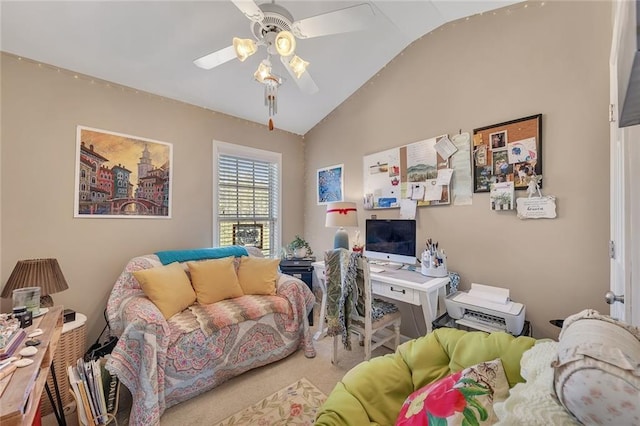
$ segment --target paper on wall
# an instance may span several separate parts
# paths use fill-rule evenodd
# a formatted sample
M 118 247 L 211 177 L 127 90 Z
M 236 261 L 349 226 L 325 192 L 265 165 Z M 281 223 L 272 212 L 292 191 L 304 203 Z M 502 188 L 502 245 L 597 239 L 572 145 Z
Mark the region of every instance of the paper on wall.
M 415 219 L 417 205 L 417 201 L 413 199 L 400 199 L 400 219 L 408 219 L 412 220 Z
M 437 179 L 433 179 L 425 181 L 425 192 L 424 201 L 437 201 L 441 199 L 443 189 L 442 185 L 437 184 Z
M 377 200 L 379 207 L 384 208 L 398 207 L 400 198 L 400 189 L 396 187 L 392 187 L 390 188 L 382 188 L 376 192 L 380 194 Z
M 423 200 L 425 195 L 425 188 L 423 184 L 421 183 L 411 183 L 410 186 L 410 196 L 409 198 L 413 200 Z
M 535 136 L 530 138 L 524 139 L 517 141 L 512 142 L 507 144 L 508 163 L 511 164 L 528 161 L 534 161 L 538 158 L 536 140 Z
M 455 175 L 453 178 L 453 187 L 452 189 L 454 205 L 472 205 L 472 191 L 473 185 L 471 173 L 471 153 L 470 136 L 468 132 L 452 136 L 452 141 L 457 148 L 457 152 L 452 157 L 451 162 L 451 166 L 455 171 Z
M 445 160 L 452 156 L 458 149 L 451 141 L 446 135 L 440 139 L 434 146 L 437 153 Z
M 437 183 L 440 185 L 449 185 L 453 174 L 453 169 L 439 169 L 437 175 Z

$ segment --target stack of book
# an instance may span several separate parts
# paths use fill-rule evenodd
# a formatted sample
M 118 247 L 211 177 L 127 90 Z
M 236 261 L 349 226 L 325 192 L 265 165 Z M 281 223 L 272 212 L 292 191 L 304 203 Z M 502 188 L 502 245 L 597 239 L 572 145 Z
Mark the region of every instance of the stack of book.
M 12 356 L 17 348 L 18 348 L 26 336 L 24 329 L 20 328 L 19 320 L 6 318 L 2 318 L 0 321 L 0 362 Z
M 117 408 L 118 387 L 119 383 L 117 377 L 111 375 L 104 367 L 103 363 L 99 360 L 84 361 L 83 359 L 78 359 L 75 367 L 72 365 L 68 367 L 68 377 L 76 400 L 79 417 L 81 423 L 86 426 L 95 425 L 105 425 L 114 419 L 115 412 Z

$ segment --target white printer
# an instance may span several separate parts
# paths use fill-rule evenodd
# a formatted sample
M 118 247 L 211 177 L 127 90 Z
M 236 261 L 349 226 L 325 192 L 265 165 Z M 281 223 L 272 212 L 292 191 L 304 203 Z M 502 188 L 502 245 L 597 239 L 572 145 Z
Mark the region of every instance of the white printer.
M 511 301 L 509 297 L 509 290 L 502 288 L 473 283 L 469 292 L 458 291 L 445 297 L 445 304 L 448 314 L 457 324 L 478 330 L 490 332 L 497 331 L 505 331 L 516 336 L 521 334 L 525 323 L 525 308 L 523 304 Z

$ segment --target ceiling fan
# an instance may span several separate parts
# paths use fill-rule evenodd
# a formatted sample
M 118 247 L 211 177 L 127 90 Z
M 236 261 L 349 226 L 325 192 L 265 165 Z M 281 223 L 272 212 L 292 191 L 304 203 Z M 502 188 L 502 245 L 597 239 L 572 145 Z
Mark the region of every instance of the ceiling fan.
M 269 86 L 276 89 L 282 82 L 280 77 L 272 73 L 271 56 L 279 56 L 281 62 L 301 90 L 306 93 L 312 94 L 318 92 L 318 87 L 307 70 L 309 63 L 295 54 L 296 40 L 361 30 L 366 29 L 374 15 L 372 7 L 365 3 L 294 21 L 292 14 L 285 8 L 272 2 L 258 5 L 252 0 L 231 0 L 234 4 L 251 22 L 250 27 L 255 40 L 234 37 L 232 45 L 194 60 L 196 66 L 209 70 L 236 58 L 242 61 L 256 52 L 259 47 L 266 46 L 267 58 L 263 60 L 254 75 L 255 79 L 265 85 L 265 103 L 267 103 Z M 276 113 L 269 104 L 271 116 Z

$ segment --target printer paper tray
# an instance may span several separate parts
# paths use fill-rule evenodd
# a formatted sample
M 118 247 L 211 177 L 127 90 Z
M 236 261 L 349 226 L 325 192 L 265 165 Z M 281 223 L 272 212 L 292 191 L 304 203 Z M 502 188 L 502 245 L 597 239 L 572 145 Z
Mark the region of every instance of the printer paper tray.
M 476 321 L 463 318 L 461 319 L 455 320 L 456 323 L 463 326 L 474 329 L 491 333 L 492 332 L 506 331 L 506 329 L 497 327 L 492 327 L 491 325 Z

